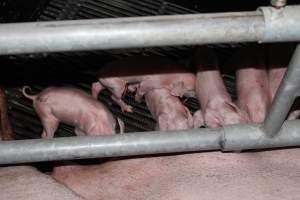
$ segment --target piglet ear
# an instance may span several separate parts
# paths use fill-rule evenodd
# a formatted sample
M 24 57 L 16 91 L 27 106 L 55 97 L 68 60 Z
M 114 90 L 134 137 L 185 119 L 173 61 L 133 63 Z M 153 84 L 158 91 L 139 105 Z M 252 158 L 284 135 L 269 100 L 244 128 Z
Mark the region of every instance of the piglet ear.
M 184 92 L 184 84 L 181 80 L 180 82 L 175 82 L 177 83 L 173 84 L 173 88 L 171 90 L 171 95 L 176 96 L 182 97 Z

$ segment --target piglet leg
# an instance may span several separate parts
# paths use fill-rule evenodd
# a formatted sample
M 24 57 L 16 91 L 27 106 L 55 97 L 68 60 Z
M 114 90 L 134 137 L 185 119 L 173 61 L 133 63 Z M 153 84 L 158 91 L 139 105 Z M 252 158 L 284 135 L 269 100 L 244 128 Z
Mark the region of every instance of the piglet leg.
M 122 99 L 124 93 L 126 89 L 126 82 L 121 79 L 117 78 L 108 78 L 106 79 L 99 79 L 100 83 L 110 91 L 112 92 L 112 100 L 116 102 L 121 108 L 122 111 L 128 112 L 132 112 L 132 107 L 124 102 Z
M 204 126 L 204 121 L 203 114 L 201 110 L 199 110 L 195 112 L 193 116 L 193 124 L 194 122 L 193 127 L 195 128 L 199 128 L 203 126 Z
M 205 47 L 201 47 L 196 51 L 194 59 L 194 64 L 197 68 L 196 93 L 203 112 L 204 121 L 206 126 L 210 128 L 220 127 L 221 126 L 231 124 L 236 124 L 248 121 L 248 117 L 233 103 L 231 98 L 226 88 L 219 69 L 218 64 L 218 60 L 216 55 L 214 51 L 210 49 Z
M 78 136 L 85 136 L 86 134 L 87 133 L 83 133 L 85 132 L 80 129 L 81 128 L 76 127 L 74 130 L 75 134 Z
M 44 129 L 43 128 L 42 137 L 44 139 L 49 139 L 53 138 L 54 134 L 58 127 L 59 123 L 59 122 L 56 118 L 49 116 L 50 117 L 45 117 L 41 119 Z
M 267 113 L 270 103 L 268 92 L 269 90 L 267 69 L 265 63 L 265 57 L 264 50 L 263 46 L 254 46 L 252 47 L 245 47 L 239 51 L 236 57 L 235 63 L 237 82 L 238 103 L 239 107 L 249 115 L 251 122 L 258 123 L 263 122 Z
M 121 108 L 122 112 L 127 112 L 132 113 L 133 111 L 133 110 L 132 106 L 129 105 L 125 103 L 122 99 L 118 98 L 113 95 L 112 98 L 112 100 L 116 102 Z
M 98 82 L 93 83 L 92 86 L 92 94 L 93 98 L 97 99 L 100 92 L 104 89 L 106 88 L 98 81 Z
M 142 99 L 142 98 L 146 93 L 152 89 L 153 89 L 153 88 L 150 82 L 146 81 L 142 81 L 140 84 L 140 85 L 137 89 L 135 97 L 135 101 L 140 103 Z

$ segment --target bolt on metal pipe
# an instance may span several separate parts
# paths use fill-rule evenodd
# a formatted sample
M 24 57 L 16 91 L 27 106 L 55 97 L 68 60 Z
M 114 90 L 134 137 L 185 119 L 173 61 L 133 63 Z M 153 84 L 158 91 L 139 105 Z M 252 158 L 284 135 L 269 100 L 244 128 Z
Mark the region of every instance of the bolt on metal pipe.
M 286 6 L 287 2 L 287 0 L 271 0 L 271 5 L 277 8 L 280 8 Z
M 88 137 L 58 138 L 47 140 L 40 139 L 36 140 L 12 141 L 8 141 L 0 142 L 0 164 L 10 164 L 46 161 L 80 159 L 92 158 L 111 157 L 157 154 L 169 153 L 192 152 L 215 150 L 232 151 L 238 151 L 250 149 L 262 149 L 280 147 L 292 147 L 300 145 L 300 120 L 286 122 L 277 137 L 273 138 L 267 137 L 261 128 L 261 124 L 235 125 L 217 129 L 198 129 L 183 131 L 163 132 L 138 133 L 108 136 Z
M 187 45 L 221 43 L 252 42 L 269 42 L 292 41 L 300 41 L 300 6 L 288 6 L 282 9 L 276 9 L 272 7 L 263 7 L 256 11 L 250 12 L 221 13 L 213 14 L 200 14 L 165 16 L 104 19 L 76 20 L 72 21 L 37 22 L 27 23 L 0 24 L 0 55 L 53 52 L 93 50 L 102 50 L 124 48 L 136 48 L 160 46 Z
M 267 135 L 271 137 L 275 136 L 279 131 L 286 118 L 288 113 L 290 110 L 295 99 L 298 95 L 299 90 L 300 86 L 300 45 L 297 45 L 296 49 L 294 53 L 285 75 L 276 94 L 270 110 L 268 114 L 264 123 L 264 130 Z

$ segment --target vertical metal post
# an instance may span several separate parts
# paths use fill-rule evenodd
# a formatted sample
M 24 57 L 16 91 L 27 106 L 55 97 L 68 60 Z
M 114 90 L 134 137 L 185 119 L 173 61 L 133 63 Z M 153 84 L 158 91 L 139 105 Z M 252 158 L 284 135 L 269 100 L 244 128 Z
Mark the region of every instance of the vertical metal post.
M 264 130 L 267 135 L 271 137 L 275 136 L 279 131 L 289 111 L 290 110 L 295 99 L 298 95 L 298 91 L 300 86 L 300 45 L 298 44 L 290 63 L 286 73 L 278 90 L 275 96 L 274 101 L 272 105 L 269 113 L 265 121 L 264 126 Z

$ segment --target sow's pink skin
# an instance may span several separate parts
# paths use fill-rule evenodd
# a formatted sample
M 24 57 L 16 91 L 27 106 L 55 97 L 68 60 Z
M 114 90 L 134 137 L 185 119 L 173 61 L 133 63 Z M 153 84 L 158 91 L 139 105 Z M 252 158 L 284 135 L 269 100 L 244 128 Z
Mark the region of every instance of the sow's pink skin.
M 299 149 L 290 149 L 286 150 L 281 150 L 240 154 L 213 152 L 207 153 L 187 154 L 172 156 L 144 158 L 138 158 L 113 161 L 99 165 L 89 166 L 73 166 L 55 169 L 53 175 L 56 180 L 64 184 L 76 193 L 88 200 L 101 200 L 105 199 L 120 200 L 197 200 L 201 199 L 208 200 L 214 200 L 218 199 L 227 200 L 265 200 L 300 199 L 300 192 L 299 188 L 300 180 L 299 172 L 300 164 L 299 159 L 300 153 Z
M 145 57 L 147 56 L 135 56 L 113 62 L 103 67 L 98 76 L 98 82 L 92 83 L 92 96 L 97 99 L 99 92 L 106 88 L 112 92 L 112 99 L 121 107 L 122 111 L 132 112 L 132 107 L 124 102 L 122 98 L 127 89 L 133 93 L 137 88 L 135 99 L 139 103 L 144 94 L 153 89 L 158 89 L 163 88 L 167 89 L 175 96 L 194 96 L 195 82 L 195 75 L 192 73 L 184 69 L 184 67 L 163 57 L 155 56 Z
M 247 113 L 251 121 L 255 123 L 259 123 L 263 122 L 267 114 L 270 104 L 269 92 L 268 76 L 266 65 L 266 60 L 265 49 L 263 45 L 257 45 L 255 46 L 249 46 L 239 49 L 233 58 L 232 65 L 236 70 L 237 93 L 238 95 L 238 105 L 241 109 Z
M 269 72 L 268 76 L 269 82 L 269 94 L 271 101 L 273 101 L 277 91 L 284 76 L 289 63 L 292 56 L 295 48 L 295 44 L 291 43 L 278 43 L 274 44 L 270 44 L 269 46 L 268 53 L 268 64 Z M 288 118 L 289 120 L 293 120 L 299 118 L 300 115 L 299 106 L 296 104 L 289 116 Z
M 202 109 L 204 121 L 206 126 L 210 128 L 214 128 L 229 124 L 247 123 L 249 120 L 247 114 L 238 108 L 233 102 L 225 86 L 219 70 L 218 65 L 217 57 L 212 49 L 204 47 L 200 47 L 196 52 L 193 59 L 193 65 L 197 66 L 196 87 L 196 94 Z M 197 117 L 202 115 L 198 114 L 199 115 L 195 115 L 195 121 L 197 121 Z
M 146 93 L 145 98 L 148 107 L 152 115 L 156 120 L 158 124 L 158 129 L 163 131 L 172 130 L 183 130 L 193 128 L 193 118 L 190 112 L 182 103 L 178 97 L 171 95 L 169 90 L 165 89 L 154 89 Z
M 93 136 L 100 135 L 110 135 L 115 133 L 116 121 L 111 112 L 102 104 L 81 90 L 73 88 L 63 88 L 51 87 L 44 90 L 40 93 L 36 95 L 29 95 L 26 93 L 26 89 L 31 89 L 27 86 L 25 86 L 22 91 L 24 96 L 33 101 L 33 105 L 42 123 L 44 130 L 43 128 L 42 138 L 52 138 L 60 122 L 76 126 L 75 133 L 78 135 L 89 135 Z M 124 129 L 124 123 L 118 118 L 118 122 L 120 126 L 121 134 Z

